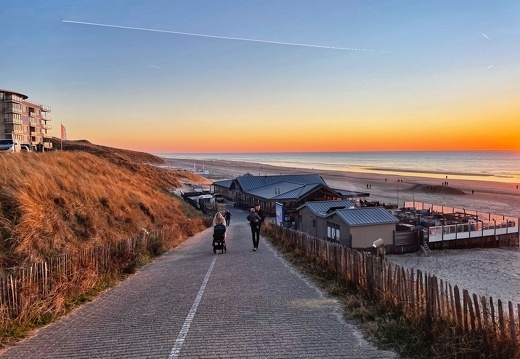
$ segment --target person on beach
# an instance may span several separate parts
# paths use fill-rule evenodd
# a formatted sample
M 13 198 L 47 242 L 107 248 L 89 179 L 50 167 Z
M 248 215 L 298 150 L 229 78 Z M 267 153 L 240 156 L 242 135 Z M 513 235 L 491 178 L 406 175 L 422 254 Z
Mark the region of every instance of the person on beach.
M 226 225 L 229 226 L 230 224 L 231 214 L 229 210 L 226 210 L 224 214 L 225 222 L 226 220 Z
M 217 225 L 226 225 L 226 221 L 224 217 L 221 212 L 217 212 L 215 216 L 214 215 L 213 223 L 213 227 L 215 227 Z
M 261 217 L 256 213 L 255 208 L 250 208 L 250 212 L 246 218 L 250 223 L 253 245 L 253 249 L 255 252 L 258 248 L 259 239 L 260 231 L 259 222 L 261 221 Z

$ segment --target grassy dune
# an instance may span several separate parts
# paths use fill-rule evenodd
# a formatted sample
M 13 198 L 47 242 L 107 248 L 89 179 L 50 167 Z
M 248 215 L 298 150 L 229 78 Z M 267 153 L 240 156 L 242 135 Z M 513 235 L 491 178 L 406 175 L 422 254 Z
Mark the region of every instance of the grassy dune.
M 191 221 L 180 207 L 184 204 L 171 194 L 171 190 L 186 182 L 197 182 L 201 178 L 190 173 L 159 168 L 150 164 L 162 164 L 165 160 L 149 154 L 94 145 L 86 141 L 63 141 L 63 151 L 40 153 L 3 154 L 0 157 L 0 268 L 15 266 L 29 262 L 42 261 L 59 254 L 123 239 L 133 236 L 143 228 L 155 230 L 174 225 L 185 230 L 186 237 L 205 228 L 204 220 L 194 213 Z M 60 148 L 59 140 L 54 146 Z

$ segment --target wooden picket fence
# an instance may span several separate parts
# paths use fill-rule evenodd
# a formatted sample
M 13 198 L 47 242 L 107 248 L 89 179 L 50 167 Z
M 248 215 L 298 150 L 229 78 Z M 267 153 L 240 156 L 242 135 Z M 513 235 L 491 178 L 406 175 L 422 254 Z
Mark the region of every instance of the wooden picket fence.
M 146 232 L 134 237 L 114 243 L 82 250 L 57 257 L 41 263 L 36 263 L 23 267 L 4 269 L 0 272 L 0 329 L 4 329 L 14 322 L 20 322 L 37 318 L 47 313 L 55 313 L 63 309 L 66 297 L 82 294 L 95 286 L 99 279 L 105 276 L 118 275 L 134 266 L 139 255 L 143 253 L 154 253 L 160 245 L 166 241 L 174 242 L 180 239 L 179 229 L 175 227 L 151 233 Z
M 515 305 L 510 301 L 505 303 L 499 299 L 495 301 L 492 297 L 478 296 L 467 291 L 419 270 L 406 269 L 366 252 L 361 252 L 296 231 L 269 223 L 264 227 L 268 235 L 285 243 L 310 259 L 316 259 L 328 265 L 339 277 L 380 302 L 400 309 L 404 316 L 413 323 L 420 321 L 430 324 L 442 322 L 455 328 L 458 334 L 474 336 L 491 348 L 498 348 L 508 359 L 511 350 L 518 350 L 517 346 L 520 341 L 520 304 Z

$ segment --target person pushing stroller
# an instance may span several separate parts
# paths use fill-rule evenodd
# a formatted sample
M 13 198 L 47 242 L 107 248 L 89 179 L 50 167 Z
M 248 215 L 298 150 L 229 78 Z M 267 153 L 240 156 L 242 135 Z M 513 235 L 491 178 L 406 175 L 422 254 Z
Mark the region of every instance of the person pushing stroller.
M 217 250 L 221 250 L 221 254 L 222 253 L 226 252 L 226 222 L 224 217 L 221 212 L 217 212 L 213 220 L 214 233 L 213 234 L 213 249 L 215 254 Z

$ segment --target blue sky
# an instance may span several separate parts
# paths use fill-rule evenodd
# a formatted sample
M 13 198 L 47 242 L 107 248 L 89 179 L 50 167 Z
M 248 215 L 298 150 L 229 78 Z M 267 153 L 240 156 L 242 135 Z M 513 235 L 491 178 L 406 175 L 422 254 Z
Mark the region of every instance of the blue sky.
M 58 137 L 60 122 L 66 127 L 69 139 L 87 139 L 94 143 L 151 152 L 316 151 L 471 149 L 520 149 L 520 8 L 520 1 L 245 1 L 209 1 L 139 0 L 109 1 L 21 0 L 2 3 L 1 42 L 4 56 L 0 57 L 0 88 L 25 93 L 31 101 L 51 106 L 54 132 Z M 67 23 L 63 20 L 227 37 L 348 48 L 361 50 L 339 50 L 222 39 Z M 251 148 L 261 138 L 261 148 Z

